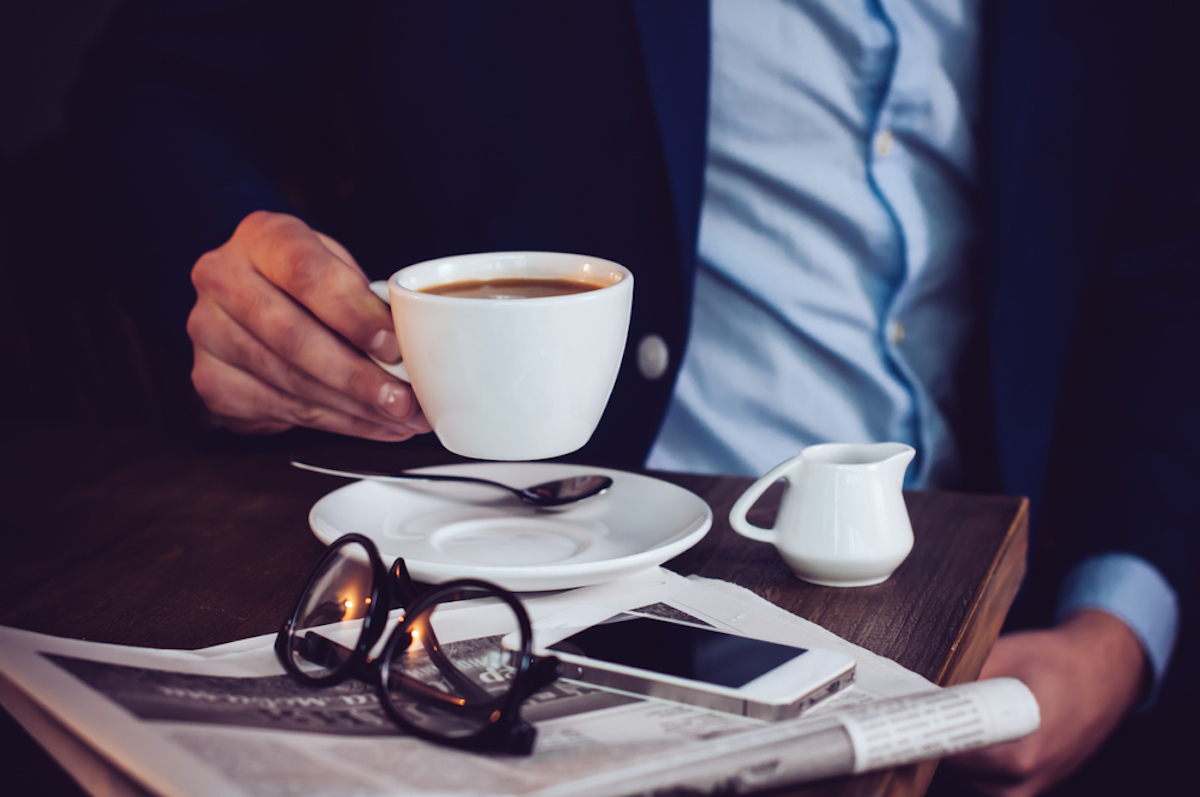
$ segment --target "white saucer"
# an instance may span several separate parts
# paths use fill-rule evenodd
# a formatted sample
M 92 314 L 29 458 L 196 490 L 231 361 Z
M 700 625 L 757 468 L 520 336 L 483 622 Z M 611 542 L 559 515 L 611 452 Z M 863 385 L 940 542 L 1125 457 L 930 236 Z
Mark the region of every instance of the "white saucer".
M 310 525 L 318 539 L 327 544 L 348 532 L 360 533 L 374 540 L 386 564 L 402 556 L 414 578 L 431 584 L 466 577 L 487 580 L 514 591 L 537 591 L 573 588 L 616 579 L 665 562 L 696 544 L 712 525 L 712 511 L 700 497 L 678 486 L 646 476 L 620 471 L 554 463 L 501 463 L 481 462 L 426 468 L 427 472 L 476 476 L 522 487 L 583 472 L 607 475 L 615 481 L 606 493 L 559 510 L 537 510 L 499 489 L 467 484 L 420 482 L 399 485 L 360 480 L 320 498 L 309 514 Z

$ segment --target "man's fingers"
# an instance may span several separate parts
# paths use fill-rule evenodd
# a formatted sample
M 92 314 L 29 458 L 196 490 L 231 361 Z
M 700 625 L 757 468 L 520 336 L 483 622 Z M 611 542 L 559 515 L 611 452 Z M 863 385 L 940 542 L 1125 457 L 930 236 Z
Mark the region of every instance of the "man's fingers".
M 367 277 L 351 253 L 338 241 L 314 229 L 314 233 L 322 244 L 336 257 L 354 269 L 366 279 Z
M 189 334 L 219 356 L 252 372 L 276 373 L 270 381 L 282 390 L 296 389 L 301 397 L 314 397 L 304 392 L 294 373 L 282 373 L 274 361 L 242 345 L 239 351 L 220 351 L 220 341 L 236 331 L 215 317 L 215 312 L 206 306 L 206 295 L 212 295 L 214 304 L 238 327 L 242 328 L 286 364 L 392 420 L 423 424 L 416 401 L 409 387 L 386 374 L 359 351 L 315 319 L 313 315 L 257 272 L 252 270 L 232 278 L 226 270 L 215 267 L 208 269 L 199 263 L 193 273 L 201 295 L 189 324 Z M 237 342 L 227 341 L 224 346 L 235 346 Z
M 248 373 L 217 359 L 203 349 L 197 349 L 193 380 L 198 391 L 216 418 L 235 431 L 251 433 L 273 433 L 297 425 L 336 433 L 389 442 L 403 441 L 412 436 L 413 432 L 377 424 L 323 405 L 283 393 Z
M 221 308 L 211 302 L 201 301 L 195 307 L 189 321 L 189 333 L 198 346 L 218 360 L 251 374 L 286 395 L 294 396 L 301 400 L 325 406 L 348 415 L 355 415 L 367 421 L 411 434 L 427 431 L 423 418 L 415 418 L 408 412 L 402 421 L 387 411 L 381 401 L 410 402 L 410 389 L 380 372 L 377 376 L 382 386 L 367 385 L 366 391 L 374 390 L 374 403 L 364 403 L 357 400 L 350 394 L 326 385 L 295 364 L 285 360 L 244 329 Z M 376 367 L 363 361 L 363 366 L 375 371 Z M 196 378 L 203 379 L 206 375 L 199 371 Z M 209 330 L 219 329 L 221 334 L 212 334 Z M 350 353 L 351 357 L 361 359 L 361 355 Z
M 1035 732 L 1020 740 L 981 749 L 950 758 L 946 762 L 979 791 L 1009 797 L 1025 797 L 1036 794 L 1065 778 L 1095 751 L 1140 695 L 1146 662 L 1139 640 L 1123 621 L 1101 610 L 1083 609 L 1051 629 L 1025 631 L 1002 636 L 995 645 L 982 672 L 987 677 L 1006 675 L 1020 679 L 1034 693 L 1041 711 L 1041 725 Z
M 321 236 L 294 217 L 277 214 L 251 214 L 242 224 L 251 226 L 252 235 L 247 238 L 249 259 L 264 277 L 309 310 L 321 321 L 358 348 L 386 362 L 396 362 L 400 355 L 389 310 L 368 288 L 368 280 L 344 247 L 326 236 Z
M 256 212 L 246 217 L 227 243 L 199 258 L 191 273 L 198 297 L 187 325 L 197 356 L 192 380 L 211 411 L 231 428 L 248 431 L 277 431 L 296 424 L 377 439 L 401 439 L 430 430 L 410 386 L 386 373 L 363 354 L 364 350 L 385 361 L 397 361 L 399 354 L 388 308 L 370 290 L 365 276 L 345 247 L 289 215 Z

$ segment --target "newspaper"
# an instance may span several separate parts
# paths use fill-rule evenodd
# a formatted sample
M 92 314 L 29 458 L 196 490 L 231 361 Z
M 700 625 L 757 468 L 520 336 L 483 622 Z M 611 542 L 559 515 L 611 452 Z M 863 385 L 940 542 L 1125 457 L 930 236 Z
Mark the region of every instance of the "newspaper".
M 411 794 L 449 796 L 580 797 L 652 793 L 678 787 L 701 792 L 735 793 L 903 764 L 1017 738 L 1037 728 L 1038 710 L 1030 692 L 1016 680 L 1004 679 L 942 689 L 895 663 L 866 651 L 733 585 L 654 569 L 617 582 L 524 599 L 536 629 L 545 627 L 568 608 L 589 604 L 618 612 L 668 617 L 787 644 L 844 650 L 857 661 L 857 684 L 794 720 L 766 723 L 561 680 L 528 701 L 522 713 L 539 729 L 536 750 L 528 757 L 466 753 L 405 736 L 384 714 L 371 687 L 352 681 L 318 692 L 295 684 L 274 658 L 271 635 L 195 651 L 141 649 L 68 640 L 0 627 L 0 701 L 94 794 L 310 796 Z M 456 615 L 455 638 L 468 641 L 506 631 L 490 627 L 488 607 L 465 607 Z

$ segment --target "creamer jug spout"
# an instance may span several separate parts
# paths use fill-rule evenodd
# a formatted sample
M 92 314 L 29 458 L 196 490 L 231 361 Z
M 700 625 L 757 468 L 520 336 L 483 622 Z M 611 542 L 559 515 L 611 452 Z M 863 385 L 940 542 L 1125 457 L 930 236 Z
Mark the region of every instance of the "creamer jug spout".
M 896 486 L 902 486 L 907 467 L 915 455 L 914 447 L 901 443 L 882 443 L 872 446 L 879 456 L 879 461 L 885 474 Z

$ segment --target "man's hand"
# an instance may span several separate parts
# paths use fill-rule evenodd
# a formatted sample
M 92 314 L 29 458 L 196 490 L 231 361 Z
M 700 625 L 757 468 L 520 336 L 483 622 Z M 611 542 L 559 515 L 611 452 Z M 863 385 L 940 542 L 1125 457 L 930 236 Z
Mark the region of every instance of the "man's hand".
M 393 378 L 364 356 L 365 351 L 385 362 L 396 362 L 400 355 L 388 307 L 369 291 L 367 278 L 344 247 L 289 215 L 257 212 L 246 217 L 226 244 L 200 257 L 191 274 L 199 297 L 186 326 L 196 354 L 191 378 L 199 394 L 216 418 L 235 432 L 276 433 L 297 425 L 383 441 L 397 441 L 431 430 L 409 386 Z
M 980 679 L 1013 676 L 1026 684 L 1035 695 L 1042 715 L 1039 729 L 1024 739 L 962 754 L 947 760 L 958 776 L 983 793 L 1011 797 L 1038 794 L 1067 776 L 1095 751 L 1140 696 L 1147 666 L 1140 642 L 1124 622 L 1101 610 L 1080 610 L 1053 629 L 1014 633 L 999 638 L 985 663 Z

